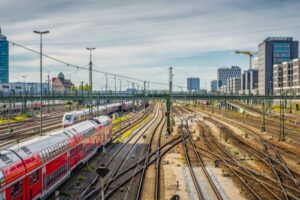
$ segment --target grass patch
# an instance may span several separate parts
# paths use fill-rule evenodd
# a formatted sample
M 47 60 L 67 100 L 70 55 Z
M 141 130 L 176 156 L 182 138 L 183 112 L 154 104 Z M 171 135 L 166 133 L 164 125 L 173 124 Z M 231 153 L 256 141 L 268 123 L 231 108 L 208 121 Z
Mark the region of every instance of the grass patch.
M 187 162 L 184 156 L 182 155 L 181 154 L 180 159 L 183 164 L 186 164 Z
M 230 151 L 232 155 L 239 155 L 239 151 L 238 150 L 234 148 L 235 149 L 231 149 L 231 151 Z
M 77 181 L 81 182 L 85 180 L 87 178 L 81 175 L 79 175 L 77 179 Z
M 0 120 L 0 124 L 3 124 L 13 122 L 25 120 L 31 118 L 31 116 L 27 114 L 28 115 L 23 115 L 19 116 L 11 117 L 8 119 L 2 119 Z
M 134 126 L 122 134 L 122 135 L 115 141 L 119 143 L 121 142 L 132 134 L 133 132 L 134 131 L 145 122 L 147 122 L 150 118 L 150 116 L 147 117 L 139 123 Z
M 126 115 L 124 116 L 123 116 L 113 120 L 112 123 L 113 125 L 117 123 L 121 122 L 125 120 L 130 116 Z

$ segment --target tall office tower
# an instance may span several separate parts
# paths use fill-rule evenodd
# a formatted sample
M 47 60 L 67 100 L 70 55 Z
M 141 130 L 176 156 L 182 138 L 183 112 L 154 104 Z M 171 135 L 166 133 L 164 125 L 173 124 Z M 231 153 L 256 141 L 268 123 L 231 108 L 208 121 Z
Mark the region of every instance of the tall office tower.
M 191 77 L 187 79 L 187 88 L 189 92 L 195 91 L 193 92 L 199 92 L 200 90 L 200 78 Z
M 213 93 L 217 92 L 218 90 L 218 80 L 212 80 L 211 83 L 211 90 L 209 90 Z
M 8 42 L 6 38 L 1 32 L 1 27 L 0 29 L 0 84 L 3 83 L 8 83 L 9 81 L 9 46 Z
M 263 42 L 259 44 L 258 49 L 258 87 L 258 91 L 260 95 L 267 95 L 273 93 L 273 66 L 276 64 L 281 64 L 284 62 L 288 62 L 293 59 L 298 57 L 298 41 L 293 41 L 293 37 L 267 37 Z
M 217 78 L 219 82 L 219 87 L 226 84 L 227 79 L 231 78 L 235 78 L 236 77 L 240 78 L 241 74 L 241 68 L 237 66 L 231 66 L 233 67 L 229 67 L 219 68 L 217 72 Z

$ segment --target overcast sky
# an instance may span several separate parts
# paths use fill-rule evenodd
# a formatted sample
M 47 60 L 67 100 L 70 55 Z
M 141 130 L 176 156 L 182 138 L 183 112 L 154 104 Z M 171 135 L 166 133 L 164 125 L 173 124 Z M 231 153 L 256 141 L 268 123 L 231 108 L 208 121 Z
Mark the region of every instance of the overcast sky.
M 149 1 L 133 0 L 53 0 L 46 1 L 36 0 L 0 0 L 0 24 L 2 31 L 10 41 L 16 42 L 37 50 L 39 49 L 39 36 L 32 33 L 32 30 L 50 30 L 51 34 L 44 36 L 44 53 L 77 65 L 87 67 L 89 60 L 89 54 L 85 47 L 90 46 L 98 48 L 93 52 L 93 61 L 96 69 L 103 69 L 109 72 L 160 82 L 168 83 L 168 66 L 174 66 L 174 80 L 176 84 L 186 86 L 186 77 L 191 76 L 200 77 L 202 89 L 211 80 L 216 78 L 216 71 L 218 67 L 237 65 L 244 69 L 248 68 L 248 57 L 234 54 L 235 49 L 257 51 L 257 44 L 269 36 L 293 36 L 295 40 L 300 40 L 300 19 L 299 21 L 300 0 L 153 0 Z M 10 81 L 22 81 L 22 74 L 27 76 L 26 81 L 39 81 L 39 56 L 11 45 L 10 50 Z M 82 81 L 88 82 L 88 72 L 71 69 L 64 65 L 45 59 L 44 64 L 44 79 L 49 70 L 54 77 L 60 70 L 75 83 Z M 96 89 L 104 88 L 104 78 L 102 74 L 94 73 L 94 85 Z M 112 78 L 110 78 L 110 87 L 114 87 Z M 123 80 L 123 87 L 127 86 L 127 81 Z

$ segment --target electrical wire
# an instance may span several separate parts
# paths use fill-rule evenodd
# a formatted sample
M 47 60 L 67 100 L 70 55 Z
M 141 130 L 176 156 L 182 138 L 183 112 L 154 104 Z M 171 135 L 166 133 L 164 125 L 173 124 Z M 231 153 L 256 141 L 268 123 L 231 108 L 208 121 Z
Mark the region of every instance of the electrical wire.
M 167 86 L 170 84 L 166 83 L 152 81 L 148 81 L 136 78 L 118 74 L 107 72 L 103 70 L 98 70 L 92 69 L 93 73 L 94 72 L 105 74 L 112 76 L 114 76 L 125 79 L 140 82 L 147 82 L 156 85 Z M 78 69 L 87 70 L 88 72 L 89 68 L 85 67 L 84 67 L 70 63 L 54 57 L 48 55 L 43 53 L 42 56 L 65 65 L 68 67 L 72 67 Z M 24 49 L 36 54 L 40 54 L 41 53 L 37 51 L 20 44 L 12 41 L 7 41 L 10 43 Z M 184 88 L 184 86 L 174 85 L 173 86 L 173 87 Z M 98 67 L 96 66 L 94 65 L 94 67 Z

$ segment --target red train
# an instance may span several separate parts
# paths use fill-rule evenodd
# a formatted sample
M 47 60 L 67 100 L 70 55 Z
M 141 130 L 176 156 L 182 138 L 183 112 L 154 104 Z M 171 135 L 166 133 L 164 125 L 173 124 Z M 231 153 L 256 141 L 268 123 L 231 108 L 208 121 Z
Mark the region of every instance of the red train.
M 56 132 L 51 133 L 47 135 L 34 138 L 7 149 L 0 152 L 0 200 L 21 200 L 44 199 L 56 189 L 61 184 L 70 177 L 71 172 L 77 167 L 87 162 L 97 151 L 102 145 L 110 141 L 112 130 L 112 122 L 110 118 L 105 116 L 101 116 L 96 118 L 82 122 Z

